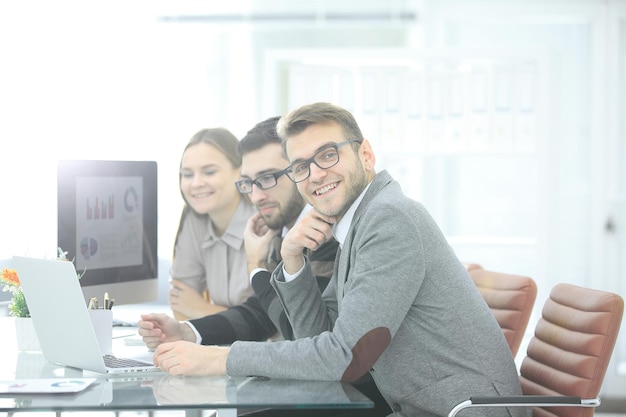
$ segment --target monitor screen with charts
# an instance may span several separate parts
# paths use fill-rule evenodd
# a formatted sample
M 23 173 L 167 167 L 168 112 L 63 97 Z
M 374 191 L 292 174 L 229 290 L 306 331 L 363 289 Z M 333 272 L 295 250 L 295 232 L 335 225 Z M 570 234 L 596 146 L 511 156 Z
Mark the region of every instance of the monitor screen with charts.
M 152 161 L 61 160 L 58 166 L 57 188 L 58 192 L 58 246 L 67 252 L 67 258 L 73 260 L 77 271 L 86 271 L 80 281 L 86 301 L 92 297 L 102 297 L 103 292 L 108 292 L 117 305 L 155 301 L 158 296 L 157 239 L 157 163 Z

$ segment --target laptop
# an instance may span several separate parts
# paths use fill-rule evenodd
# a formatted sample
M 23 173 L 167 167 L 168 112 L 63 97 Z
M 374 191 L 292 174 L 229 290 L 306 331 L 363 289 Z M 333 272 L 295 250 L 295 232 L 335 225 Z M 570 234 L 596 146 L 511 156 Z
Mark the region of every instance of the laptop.
M 13 265 L 18 274 L 30 312 L 43 355 L 48 361 L 62 366 L 72 367 L 103 374 L 117 374 L 133 372 L 148 372 L 161 371 L 153 363 L 135 358 L 120 358 L 102 353 L 88 311 L 73 262 L 33 258 L 14 256 Z

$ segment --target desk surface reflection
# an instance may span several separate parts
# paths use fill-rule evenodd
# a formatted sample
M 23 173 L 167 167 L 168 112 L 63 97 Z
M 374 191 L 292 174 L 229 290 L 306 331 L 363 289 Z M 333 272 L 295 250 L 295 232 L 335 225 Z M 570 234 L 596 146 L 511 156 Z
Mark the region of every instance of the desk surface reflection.
M 96 381 L 82 392 L 71 394 L 0 394 L 0 412 L 53 411 L 155 410 L 162 409 L 191 410 L 214 409 L 282 408 L 317 409 L 325 408 L 348 409 L 371 408 L 373 403 L 351 385 L 335 381 L 312 381 L 282 380 L 259 377 L 238 378 L 224 377 L 182 377 L 159 373 L 138 374 L 109 377 L 49 363 L 40 352 L 19 352 L 5 344 L 0 353 L 3 359 L 0 363 L 0 380 L 9 380 L 37 378 L 97 377 Z M 11 318 L 0 318 L 1 322 Z

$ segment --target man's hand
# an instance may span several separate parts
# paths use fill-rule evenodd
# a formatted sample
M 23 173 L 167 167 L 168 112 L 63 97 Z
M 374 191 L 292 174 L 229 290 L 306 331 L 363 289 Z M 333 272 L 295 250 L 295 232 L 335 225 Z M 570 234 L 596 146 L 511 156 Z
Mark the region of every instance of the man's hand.
M 301 220 L 292 227 L 284 238 L 281 247 L 281 254 L 286 272 L 292 274 L 296 273 L 302 268 L 304 261 L 302 253 L 305 248 L 315 251 L 327 241 L 332 238 L 332 226 L 335 222 L 335 218 L 323 215 L 312 208 Z
M 193 375 L 198 376 L 203 375 L 207 376 L 226 375 L 226 362 L 229 351 L 229 347 L 205 346 L 183 341 L 176 341 L 178 342 L 164 343 L 160 344 L 156 349 L 153 358 L 154 364 L 162 370 L 173 375 Z
M 183 340 L 195 342 L 195 335 L 188 325 L 180 322 L 164 314 L 158 313 L 152 313 L 150 314 L 142 314 L 141 318 L 138 322 L 138 332 L 148 348 L 153 349 L 162 343 Z
M 261 268 L 268 269 L 267 261 L 269 253 L 271 240 L 280 233 L 280 230 L 273 230 L 268 227 L 260 214 L 257 213 L 249 218 L 243 236 L 247 260 L 248 274 L 257 268 Z

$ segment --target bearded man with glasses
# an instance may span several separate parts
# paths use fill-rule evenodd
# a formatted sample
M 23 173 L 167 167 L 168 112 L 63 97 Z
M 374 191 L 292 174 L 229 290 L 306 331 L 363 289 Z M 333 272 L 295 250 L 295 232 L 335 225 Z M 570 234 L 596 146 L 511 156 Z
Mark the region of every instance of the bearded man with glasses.
M 148 347 L 153 348 L 166 341 L 187 340 L 207 345 L 229 344 L 237 340 L 260 341 L 270 338 L 294 339 L 293 330 L 270 282 L 271 272 L 280 261 L 280 248 L 282 237 L 294 224 L 297 220 L 311 209 L 305 202 L 292 181 L 285 176 L 289 162 L 283 152 L 281 141 L 276 134 L 276 124 L 280 117 L 273 117 L 257 124 L 239 142 L 237 152 L 242 157 L 241 178 L 234 183 L 240 193 L 249 197 L 258 212 L 249 219 L 244 235 L 248 271 L 255 294 L 243 303 L 216 314 L 183 322 L 179 322 L 164 314 L 144 314 L 139 324 L 139 333 Z M 334 239 L 330 239 L 316 251 L 306 249 L 304 253 L 312 263 L 317 279 L 319 291 L 323 291 L 331 277 L 338 245 Z
M 281 118 L 277 129 L 291 164 L 287 175 L 296 182 L 301 196 L 314 207 L 288 231 L 281 246 L 282 262 L 274 271 L 271 281 L 293 327 L 297 340 L 272 343 L 236 342 L 229 347 L 201 347 L 191 344 L 162 344 L 155 349 L 154 363 L 166 372 L 177 375 L 228 375 L 237 377 L 251 375 L 273 378 L 346 381 L 369 388 L 376 407 L 369 415 L 417 416 L 424 417 L 445 416 L 457 404 L 472 396 L 509 396 L 521 394 L 520 382 L 511 352 L 498 323 L 437 224 L 424 206 L 404 195 L 400 186 L 386 170 L 375 172 L 376 158 L 370 142 L 364 139 L 352 113 L 330 103 L 314 103 L 295 110 Z M 315 249 L 333 236 L 340 244 L 331 280 L 323 294 L 319 294 L 309 260 L 302 253 L 304 248 Z M 527 415 L 523 408 L 503 408 L 464 409 L 467 417 L 519 417 Z M 328 415 L 325 409 L 318 415 Z

